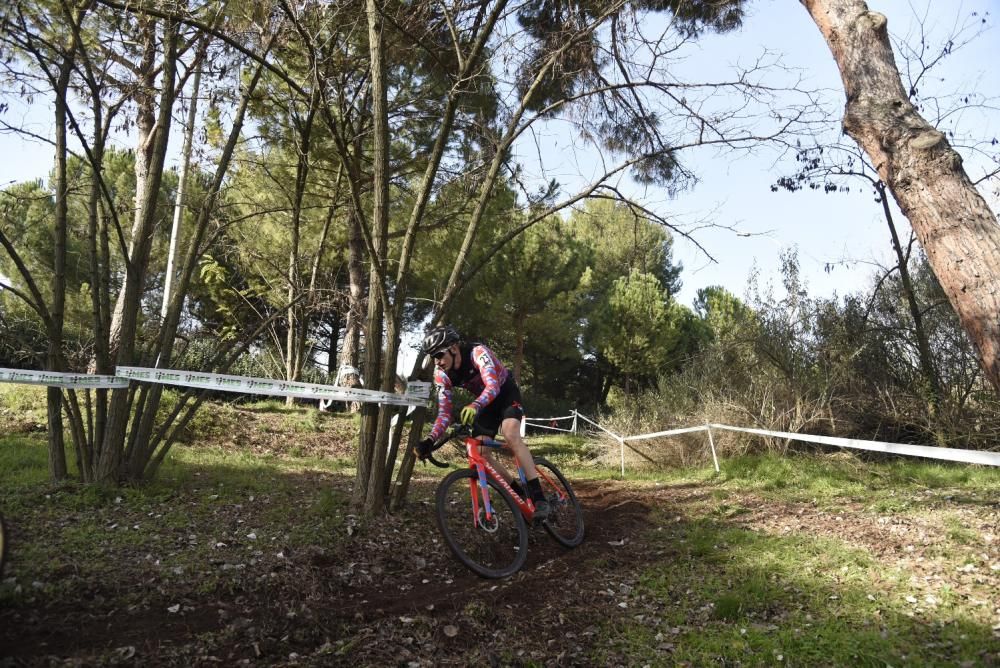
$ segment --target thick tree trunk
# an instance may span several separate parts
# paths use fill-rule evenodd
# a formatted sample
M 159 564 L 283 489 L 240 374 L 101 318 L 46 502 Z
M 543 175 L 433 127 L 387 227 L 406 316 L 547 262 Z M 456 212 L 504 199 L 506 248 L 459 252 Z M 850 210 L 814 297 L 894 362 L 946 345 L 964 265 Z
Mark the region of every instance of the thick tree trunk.
M 214 176 L 199 211 L 178 272 L 176 289 L 171 298 L 157 339 L 158 367 L 169 367 L 186 295 L 200 257 L 204 251 L 204 242 L 212 216 L 216 210 L 223 182 L 229 169 L 250 103 L 263 72 L 265 66 L 259 62 L 243 89 L 226 144 L 219 157 Z M 130 442 L 131 446 L 126 457 L 127 473 L 132 480 L 152 477 L 164 459 L 179 429 L 175 429 L 165 436 L 168 424 L 159 426 L 157 434 L 153 434 L 154 422 L 164 385 L 153 384 L 145 400 L 138 401 L 142 418 L 137 426 L 133 426 Z M 270 50 L 273 37 L 265 43 L 264 54 Z M 171 67 L 165 67 L 171 77 L 175 74 Z M 174 421 L 175 415 L 167 421 Z M 193 410 L 184 420 L 193 414 Z
M 842 75 L 847 100 L 843 129 L 865 150 L 915 232 L 962 325 L 974 343 L 987 379 L 1000 392 L 1000 274 L 1000 229 L 990 208 L 964 172 L 960 156 L 950 147 L 944 135 L 925 121 L 910 102 L 897 70 L 884 16 L 869 10 L 864 0 L 800 0 L 812 17 L 830 47 Z
M 149 121 L 145 109 L 139 113 L 140 123 L 139 145 L 136 156 L 138 178 L 140 161 L 145 165 L 145 171 L 137 185 L 137 210 L 142 214 L 134 226 L 125 279 L 112 323 L 110 350 L 117 349 L 115 357 L 118 364 L 127 365 L 134 363 L 140 306 L 156 220 L 156 202 L 161 183 L 171 125 L 176 65 L 177 27 L 172 23 L 167 23 L 164 30 L 164 52 L 160 88 L 159 108 L 154 121 L 146 128 Z M 117 389 L 112 391 L 108 415 L 107 427 L 98 462 L 96 480 L 100 482 L 116 483 L 122 474 L 125 437 L 131 415 L 128 389 Z M 150 22 L 145 39 L 153 41 L 155 54 L 156 31 L 154 22 Z M 147 89 L 139 96 L 152 98 L 154 91 Z
M 139 299 L 129 300 L 129 285 L 138 281 L 140 291 L 145 269 L 136 263 L 141 257 L 148 237 L 152 234 L 154 210 L 156 206 L 156 192 L 148 188 L 154 181 L 158 190 L 162 168 L 157 159 L 155 138 L 158 132 L 165 134 L 167 130 L 156 127 L 157 116 L 156 105 L 157 74 L 158 70 L 155 66 L 157 51 L 157 20 L 147 17 L 141 18 L 143 38 L 143 54 L 137 70 L 142 73 L 142 79 L 135 88 L 137 144 L 134 156 L 134 171 L 136 179 L 133 222 L 129 243 L 124 284 L 118 295 L 112 317 L 109 346 L 112 356 L 119 350 L 124 329 L 126 338 L 135 334 L 128 329 L 134 325 L 134 313 L 125 313 L 136 308 Z M 118 358 L 121 364 L 132 364 L 134 360 Z

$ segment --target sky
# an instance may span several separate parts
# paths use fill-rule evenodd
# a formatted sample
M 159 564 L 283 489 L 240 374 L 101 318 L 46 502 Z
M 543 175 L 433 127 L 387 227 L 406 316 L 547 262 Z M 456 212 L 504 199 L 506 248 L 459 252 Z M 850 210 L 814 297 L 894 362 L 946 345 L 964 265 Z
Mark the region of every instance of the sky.
M 693 243 L 675 235 L 675 259 L 684 265 L 679 302 L 690 306 L 699 288 L 719 284 L 738 296 L 745 297 L 749 277 L 756 268 L 762 285 L 780 286 L 779 261 L 782 251 L 797 249 L 802 275 L 812 296 L 841 296 L 867 287 L 876 264 L 892 265 L 887 227 L 872 194 L 860 183 L 847 194 L 770 192 L 777 176 L 791 172 L 793 162 L 775 162 L 777 156 L 766 152 L 740 159 L 707 151 L 686 153 L 681 160 L 699 177 L 695 187 L 672 196 L 659 189 L 637 190 L 633 194 L 657 211 L 686 222 L 709 220 L 719 227 L 702 227 L 694 238 L 714 259 L 710 259 Z M 804 86 L 826 90 L 835 110 L 842 111 L 844 98 L 840 77 L 828 48 L 805 9 L 796 0 L 751 0 L 743 29 L 736 33 L 703 37 L 692 66 L 722 71 L 728 63 L 745 62 L 766 48 L 805 74 Z M 886 15 L 891 33 L 904 36 L 914 23 L 914 10 L 929 12 L 927 24 L 934 26 L 938 37 L 948 33 L 958 17 L 990 11 L 989 24 L 1000 20 L 1000 0 L 931 1 L 929 10 L 925 0 L 869 0 L 869 7 Z M 948 90 L 973 86 L 986 95 L 1000 96 L 1000 68 L 988 66 L 1000 62 L 1000 41 L 996 27 L 950 57 L 940 71 L 946 80 L 928 83 Z M 0 132 L 0 188 L 14 181 L 46 177 L 51 167 L 51 150 L 45 145 Z M 540 159 L 553 173 L 582 174 L 580 162 L 591 158 L 581 154 L 573 164 L 567 141 L 555 134 L 543 138 L 543 146 L 523 145 L 515 149 L 524 160 Z M 12 98 L 2 120 L 44 136 L 52 136 L 49 105 L 38 103 L 29 108 Z M 1000 136 L 1000 127 L 989 125 L 991 118 L 964 118 L 965 125 L 984 136 Z M 896 220 L 904 239 L 909 229 L 897 210 Z M 976 164 L 965 163 L 975 178 Z M 994 211 L 1000 210 L 997 200 L 992 201 Z
M 870 189 L 858 179 L 847 193 L 770 191 L 777 177 L 794 172 L 794 162 L 767 151 L 741 158 L 699 148 L 682 153 L 681 161 L 698 176 L 697 186 L 672 196 L 659 189 L 633 190 L 634 195 L 659 213 L 688 223 L 711 222 L 693 234 L 695 243 L 675 234 L 674 259 L 684 265 L 678 302 L 690 306 L 700 288 L 718 284 L 740 297 L 746 297 L 750 274 L 757 273 L 759 286 L 773 285 L 775 296 L 781 296 L 780 256 L 795 249 L 811 297 L 841 296 L 867 288 L 878 265 L 895 265 L 885 218 Z M 822 90 L 839 123 L 845 99 L 839 72 L 828 47 L 807 11 L 795 0 L 757 0 L 749 4 L 749 13 L 740 32 L 702 37 L 689 64 L 714 76 L 736 62 L 745 64 L 766 49 L 781 56 L 782 63 L 803 73 L 802 87 Z M 944 80 L 932 79 L 923 87 L 927 92 L 975 89 L 988 96 L 1000 96 L 1000 71 L 993 64 L 1000 62 L 1000 40 L 995 27 L 949 57 L 937 71 Z M 1000 17 L 1000 0 L 940 2 L 888 0 L 869 0 L 869 9 L 886 14 L 890 32 L 901 37 L 915 30 L 915 11 L 927 12 L 926 24 L 939 41 L 951 34 L 958 16 L 965 19 L 976 10 L 992 24 Z M 579 143 L 555 130 L 523 148 L 519 157 L 558 176 L 566 184 L 595 172 L 593 156 L 579 152 Z M 994 112 L 992 118 L 970 114 L 960 119 L 967 131 L 986 136 L 1000 136 L 1000 113 Z M 893 204 L 895 223 L 903 240 L 910 232 L 905 219 Z M 977 179 L 983 169 L 967 159 L 970 175 Z M 1000 210 L 996 198 L 990 202 L 995 212 Z M 897 53 L 897 66 L 903 62 Z
M 701 182 L 692 193 L 678 197 L 677 204 L 685 208 L 717 211 L 720 223 L 738 226 L 741 232 L 756 235 L 744 238 L 724 230 L 706 230 L 698 239 L 719 261 L 711 264 L 686 241 L 677 241 L 676 257 L 685 264 L 684 286 L 678 300 L 689 305 L 700 286 L 720 284 L 741 297 L 755 264 L 763 279 L 781 283 L 776 270 L 782 250 L 797 248 L 802 273 L 813 296 L 843 295 L 867 287 L 876 264 L 893 265 L 889 233 L 880 205 L 875 202 L 871 189 L 858 180 L 850 193 L 795 192 L 770 192 L 777 175 L 767 159 L 728 161 L 708 159 L 697 161 Z M 837 109 L 842 111 L 845 98 L 839 72 L 827 45 L 804 8 L 788 0 L 753 3 L 750 17 L 740 35 L 717 36 L 718 46 L 743 52 L 766 47 L 783 51 L 786 62 L 804 68 L 810 75 L 806 84 L 833 90 Z M 994 64 L 1000 62 L 1000 39 L 995 28 L 944 63 L 945 82 L 938 82 L 944 91 L 966 82 L 977 83 L 981 93 L 1000 96 L 1000 74 Z M 869 0 L 869 7 L 886 15 L 890 32 L 904 36 L 914 20 L 911 2 Z M 992 0 L 984 3 L 936 2 L 930 24 L 947 29 L 953 24 L 954 16 L 991 6 L 1000 11 L 1000 2 Z M 894 217 L 902 239 L 910 233 L 905 219 L 896 209 Z M 1000 134 L 1000 126 L 991 129 L 979 120 L 970 119 L 986 133 Z M 926 7 L 918 0 L 912 5 Z

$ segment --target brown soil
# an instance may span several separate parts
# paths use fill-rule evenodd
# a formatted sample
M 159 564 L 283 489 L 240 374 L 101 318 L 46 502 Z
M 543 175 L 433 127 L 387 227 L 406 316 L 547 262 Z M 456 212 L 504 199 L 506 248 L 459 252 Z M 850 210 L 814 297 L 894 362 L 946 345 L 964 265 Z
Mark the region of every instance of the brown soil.
M 317 537 L 314 545 L 294 550 L 271 542 L 252 552 L 220 541 L 219 557 L 198 572 L 165 573 L 141 541 L 131 549 L 111 548 L 102 556 L 114 577 L 86 572 L 68 554 L 51 580 L 69 582 L 70 596 L 37 596 L 31 604 L 0 609 L 0 666 L 79 665 L 189 666 L 193 665 L 424 666 L 451 665 L 582 665 L 591 663 L 596 636 L 608 627 L 659 621 L 669 604 L 640 594 L 639 576 L 647 565 L 672 561 L 671 541 L 654 540 L 657 529 L 674 530 L 702 517 L 713 504 L 709 489 L 698 485 L 641 485 L 610 481 L 578 481 L 574 486 L 585 510 L 586 540 L 574 550 L 562 549 L 540 529 L 532 530 L 528 562 L 521 572 L 503 581 L 485 580 L 470 573 L 449 554 L 434 525 L 431 502 L 437 480 L 419 473 L 414 480 L 409 507 L 361 528 L 347 521 L 339 538 Z M 979 597 L 1000 587 L 1000 572 L 957 572 L 924 553 L 947 530 L 914 516 L 881 516 L 848 504 L 835 513 L 805 504 L 778 504 L 748 495 L 729 495 L 725 504 L 741 510 L 719 522 L 773 535 L 798 532 L 835 537 L 912 573 L 916 588 L 930 595 L 944 586 L 960 597 Z M 216 538 L 220 526 L 234 527 L 270 502 L 264 497 L 254 507 L 221 509 L 212 527 L 156 528 L 172 544 Z M 998 562 L 997 507 L 993 501 L 955 506 L 964 523 L 989 540 L 986 548 Z M 351 479 L 328 473 L 302 473 L 296 484 L 303 498 L 314 498 L 332 487 L 347 498 Z M 232 437 L 232 446 L 272 451 L 282 444 L 247 417 Z M 50 532 L 54 539 L 73 522 L 71 517 L 59 527 L 28 527 L 9 519 L 15 533 Z M 169 504 L 195 502 L 180 492 Z M 263 535 L 280 535 L 281 527 L 264 526 Z M 148 521 L 145 513 L 122 522 Z M 661 647 L 668 662 L 670 642 Z M 232 529 L 230 544 L 240 539 Z
M 619 588 L 642 563 L 662 557 L 642 549 L 641 537 L 647 524 L 650 496 L 616 483 L 580 482 L 576 490 L 585 508 L 587 539 L 573 551 L 561 548 L 540 529 L 532 530 L 528 561 L 521 572 L 505 580 L 484 580 L 467 571 L 451 556 L 437 534 L 429 502 L 432 484 L 417 480 L 415 496 L 422 501 L 355 534 L 342 554 L 316 548 L 288 555 L 258 570 L 255 578 L 244 576 L 227 584 L 233 589 L 205 595 L 197 590 L 197 581 L 166 589 L 148 580 L 149 572 L 125 566 L 117 582 L 95 582 L 77 603 L 51 602 L 32 609 L 0 610 L 0 654 L 14 665 L 120 663 L 142 665 L 240 664 L 301 665 L 440 665 L 497 664 L 530 659 L 569 663 L 580 662 L 591 637 L 610 612 L 596 602 L 614 603 L 605 592 Z M 130 606 L 122 604 L 125 598 L 137 600 Z M 330 482 L 322 475 L 315 482 Z

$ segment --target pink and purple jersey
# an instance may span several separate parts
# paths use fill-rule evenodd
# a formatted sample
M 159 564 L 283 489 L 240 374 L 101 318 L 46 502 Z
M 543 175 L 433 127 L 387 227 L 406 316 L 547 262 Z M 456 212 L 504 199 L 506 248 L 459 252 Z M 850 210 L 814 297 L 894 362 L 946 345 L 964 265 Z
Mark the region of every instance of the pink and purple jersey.
M 509 376 L 509 372 L 492 351 L 483 344 L 468 344 L 460 346 L 460 353 L 462 361 L 460 368 L 446 372 L 436 369 L 434 379 L 438 392 L 438 415 L 429 436 L 433 440 L 439 439 L 452 421 L 452 388 L 456 386 L 462 387 L 477 396 L 473 403 L 480 410 L 490 404 L 497 396 Z

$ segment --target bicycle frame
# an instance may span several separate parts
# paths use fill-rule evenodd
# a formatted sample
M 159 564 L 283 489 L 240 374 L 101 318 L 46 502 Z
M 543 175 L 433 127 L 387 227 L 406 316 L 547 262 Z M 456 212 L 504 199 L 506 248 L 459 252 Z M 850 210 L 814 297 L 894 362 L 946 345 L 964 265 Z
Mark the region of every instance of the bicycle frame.
M 467 436 L 463 438 L 470 467 L 477 472 L 477 480 L 470 480 L 470 490 L 473 506 L 473 518 L 474 524 L 479 525 L 480 497 L 483 501 L 486 520 L 491 520 L 493 515 L 493 508 L 490 500 L 487 476 L 491 478 L 501 487 L 506 490 L 527 520 L 531 522 L 536 508 L 530 498 L 522 499 L 479 451 L 481 447 L 488 447 L 500 449 L 506 446 L 502 443 L 492 439 L 471 437 Z M 523 470 L 515 456 L 518 474 L 523 486 L 525 482 Z M 478 484 L 480 494 L 476 493 Z
M 470 493 L 472 497 L 474 524 L 478 525 L 480 496 L 484 503 L 485 519 L 492 520 L 493 510 L 489 495 L 487 476 L 493 479 L 497 484 L 508 492 L 526 520 L 531 522 L 535 513 L 535 506 L 531 498 L 523 498 L 507 483 L 505 479 L 486 459 L 480 452 L 480 447 L 488 447 L 500 450 L 506 448 L 506 444 L 489 438 L 465 436 L 463 438 L 470 467 L 477 472 L 477 480 L 470 482 Z M 558 485 L 553 484 L 543 470 L 537 470 L 538 476 L 549 484 L 547 488 L 556 490 L 562 501 L 564 496 Z M 527 483 L 522 466 L 515 455 L 511 452 L 517 468 L 517 474 L 523 489 L 527 489 Z M 480 494 L 475 493 L 478 484 Z

